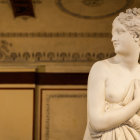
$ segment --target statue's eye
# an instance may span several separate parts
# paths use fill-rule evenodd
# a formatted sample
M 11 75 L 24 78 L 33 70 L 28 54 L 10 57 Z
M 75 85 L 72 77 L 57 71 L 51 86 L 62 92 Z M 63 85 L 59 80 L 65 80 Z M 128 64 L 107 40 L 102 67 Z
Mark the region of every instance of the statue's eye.
M 125 33 L 125 30 L 121 29 L 120 29 L 116 31 L 119 33 L 117 34 L 121 34 Z
M 116 34 L 120 35 L 126 32 L 126 30 L 119 28 L 114 29 L 112 31 L 112 35 L 114 34 L 118 35 Z

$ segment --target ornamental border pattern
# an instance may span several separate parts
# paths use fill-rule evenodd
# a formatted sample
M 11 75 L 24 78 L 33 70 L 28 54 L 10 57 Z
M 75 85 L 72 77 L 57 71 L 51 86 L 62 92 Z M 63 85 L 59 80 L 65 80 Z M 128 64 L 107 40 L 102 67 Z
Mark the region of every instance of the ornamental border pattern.
M 57 38 L 55 37 L 60 38 L 58 37 L 62 38 L 60 37 L 67 38 L 93 38 L 91 37 L 98 38 L 111 38 L 111 33 L 109 32 L 90 32 L 92 33 L 88 32 L 29 32 L 31 33 L 25 32 L 0 32 L 0 37 L 8 37 L 6 38 L 15 37 L 34 38 L 36 37 L 41 38 Z
M 88 96 L 83 93 L 81 94 L 76 94 L 78 95 L 73 94 L 69 95 L 65 94 L 57 95 L 58 94 L 54 95 L 50 95 L 46 97 L 46 101 L 47 105 L 46 103 L 47 110 L 46 108 L 47 113 L 46 118 L 46 123 L 45 121 L 46 125 L 46 139 L 49 140 L 49 134 L 50 124 L 49 126 L 50 122 L 50 107 L 49 109 L 50 104 L 49 104 L 51 99 L 56 98 L 85 98 Z
M 81 62 L 86 63 L 94 62 L 108 58 L 114 56 L 114 53 L 105 53 L 101 52 L 97 53 L 91 52 L 80 53 L 76 52 L 72 53 L 68 52 L 36 52 L 22 52 L 24 53 L 18 52 L 10 52 L 9 54 L 3 53 L 5 52 L 0 51 L 0 62 L 14 62 L 12 63 L 21 62 L 26 62 L 30 63 L 33 62 L 35 63 L 40 62 L 44 63 L 48 62 L 55 63 L 72 63 L 70 62 L 77 63 Z
M 90 19 L 90 20 L 95 19 L 93 20 L 98 19 L 100 19 L 109 17 L 119 13 L 122 11 L 123 11 L 129 7 L 130 6 L 131 6 L 134 1 L 135 0 L 126 0 L 126 4 L 124 6 L 117 10 L 111 13 L 103 15 L 97 16 L 87 16 L 76 13 L 69 10 L 65 8 L 65 7 L 62 2 L 62 0 L 56 0 L 56 4 L 61 11 L 72 16 L 76 17 L 77 18 Z
M 66 51 L 68 52 L 63 51 L 59 52 L 47 51 L 39 51 L 29 52 L 28 50 L 23 52 L 21 52 L 17 50 L 16 52 L 14 51 L 12 51 L 13 43 L 6 40 L 7 39 L 4 39 L 0 40 L 0 62 L 35 62 L 50 62 L 54 63 L 61 62 L 69 62 L 67 63 L 74 62 L 74 63 L 81 62 L 95 62 L 99 60 L 100 60 L 114 56 L 114 54 L 113 52 L 107 53 L 109 52 L 103 53 L 105 52 L 97 52 L 99 53 L 93 52 L 88 52 L 90 51 L 84 52 L 72 52 Z
M 31 1 L 35 4 L 39 4 L 42 3 L 42 0 L 33 0 Z M 8 2 L 8 0 L 0 0 L 0 4 L 7 4 Z

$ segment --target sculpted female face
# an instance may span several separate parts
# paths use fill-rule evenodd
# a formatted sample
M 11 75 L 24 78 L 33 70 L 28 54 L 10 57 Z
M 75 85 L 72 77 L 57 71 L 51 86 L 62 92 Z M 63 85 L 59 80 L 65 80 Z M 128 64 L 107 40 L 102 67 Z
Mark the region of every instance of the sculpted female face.
M 124 25 L 120 23 L 116 18 L 113 23 L 112 34 L 112 40 L 114 47 L 114 49 L 116 54 L 126 55 L 130 54 L 135 51 L 139 51 L 137 50 L 138 48 L 138 46 L 133 37 L 125 27 Z

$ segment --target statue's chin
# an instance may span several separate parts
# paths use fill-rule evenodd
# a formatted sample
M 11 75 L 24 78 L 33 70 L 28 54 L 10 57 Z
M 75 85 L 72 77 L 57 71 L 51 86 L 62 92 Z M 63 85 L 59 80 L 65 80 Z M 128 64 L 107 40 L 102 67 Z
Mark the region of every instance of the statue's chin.
M 119 49 L 117 48 L 115 48 L 114 51 L 117 55 L 119 53 Z
M 117 46 L 115 47 L 114 48 L 114 52 L 117 54 L 121 54 L 125 53 L 125 49 L 124 51 L 121 47 Z

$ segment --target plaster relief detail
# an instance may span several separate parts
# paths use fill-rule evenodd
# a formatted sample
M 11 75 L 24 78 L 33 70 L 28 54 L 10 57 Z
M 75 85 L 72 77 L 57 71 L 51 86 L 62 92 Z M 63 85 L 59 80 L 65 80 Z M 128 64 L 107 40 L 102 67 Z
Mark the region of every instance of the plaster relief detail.
M 104 2 L 104 0 L 82 0 L 83 4 L 90 7 L 93 7 L 102 5 Z
M 128 1 L 122 0 L 114 0 L 110 1 L 106 0 L 76 0 L 78 1 L 72 0 L 68 2 L 67 0 L 56 0 L 56 3 L 59 8 L 64 12 L 68 14 L 78 18 L 91 19 L 97 19 L 104 18 L 115 15 L 116 14 L 125 9 L 131 5 L 133 0 L 126 0 Z M 117 7 L 114 6 L 114 4 L 117 4 Z M 81 10 L 82 9 L 84 10 Z

